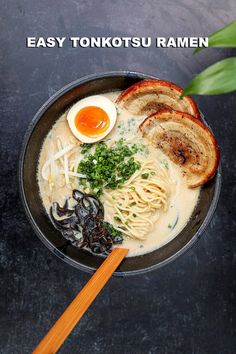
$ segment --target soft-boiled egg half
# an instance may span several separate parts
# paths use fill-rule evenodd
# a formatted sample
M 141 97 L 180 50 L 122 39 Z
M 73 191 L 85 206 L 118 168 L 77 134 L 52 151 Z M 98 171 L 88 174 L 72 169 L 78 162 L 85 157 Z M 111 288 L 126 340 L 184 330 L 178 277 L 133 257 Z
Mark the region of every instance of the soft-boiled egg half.
M 117 112 L 114 103 L 107 98 L 103 96 L 99 95 L 95 95 L 83 99 L 77 102 L 69 111 L 67 115 L 68 124 L 73 134 L 76 138 L 82 142 L 87 143 L 93 143 L 98 141 L 102 139 L 107 135 L 108 135 L 113 128 L 115 124 L 117 116 Z

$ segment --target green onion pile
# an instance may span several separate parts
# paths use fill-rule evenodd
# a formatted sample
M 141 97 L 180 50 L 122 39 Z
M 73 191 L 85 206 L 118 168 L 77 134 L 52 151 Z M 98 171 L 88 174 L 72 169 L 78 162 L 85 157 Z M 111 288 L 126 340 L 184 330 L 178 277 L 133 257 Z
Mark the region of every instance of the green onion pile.
M 135 160 L 134 155 L 139 151 L 139 147 L 137 144 L 129 145 L 125 145 L 123 138 L 114 144 L 110 149 L 105 142 L 101 142 L 95 145 L 95 149 L 92 149 L 92 144 L 83 144 L 81 151 L 85 158 L 79 162 L 77 172 L 86 175 L 86 179 L 80 178 L 80 185 L 86 188 L 88 181 L 91 192 L 98 196 L 102 194 L 104 188 L 109 189 L 113 189 L 119 188 L 141 167 L 139 161 Z

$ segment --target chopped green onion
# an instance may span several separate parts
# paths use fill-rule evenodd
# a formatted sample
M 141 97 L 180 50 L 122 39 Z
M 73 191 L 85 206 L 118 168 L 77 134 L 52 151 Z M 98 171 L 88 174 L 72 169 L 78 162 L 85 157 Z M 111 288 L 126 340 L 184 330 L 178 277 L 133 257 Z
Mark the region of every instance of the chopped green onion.
M 100 142 L 95 145 L 95 149 L 91 151 L 90 149 L 92 144 L 83 144 L 81 152 L 86 155 L 80 162 L 78 166 L 77 172 L 86 175 L 86 179 L 94 193 L 98 195 L 102 194 L 104 188 L 111 189 L 120 188 L 141 166 L 139 162 L 135 160 L 133 155 L 137 152 L 137 148 L 133 145 L 125 145 L 124 139 L 121 139 L 115 143 L 110 149 L 105 142 Z
M 140 175 L 142 176 L 141 177 L 144 179 L 148 179 L 149 175 L 149 173 L 144 173 Z

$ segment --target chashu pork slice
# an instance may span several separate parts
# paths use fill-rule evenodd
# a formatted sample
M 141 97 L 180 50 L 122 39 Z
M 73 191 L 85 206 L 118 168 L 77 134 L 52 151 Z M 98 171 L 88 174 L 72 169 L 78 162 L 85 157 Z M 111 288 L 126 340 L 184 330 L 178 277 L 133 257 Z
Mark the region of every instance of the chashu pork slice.
M 170 109 L 174 110 L 188 113 L 196 117 L 196 118 L 201 119 L 200 113 L 194 100 L 190 97 L 186 96 L 182 99 L 180 99 L 180 95 L 183 91 L 180 87 L 168 81 L 151 79 L 149 80 L 143 80 L 131 86 L 120 94 L 117 99 L 117 103 L 122 107 L 129 111 L 133 114 L 138 115 L 149 115 L 157 111 L 164 109 Z
M 199 120 L 192 116 L 186 113 L 175 111 L 162 110 L 146 118 L 141 124 L 139 128 L 144 136 L 151 142 L 151 144 L 162 150 L 173 162 L 180 166 L 183 173 L 186 179 L 188 187 L 193 188 L 200 186 L 204 184 L 213 177 L 217 169 L 219 162 L 219 149 L 215 138 L 209 128 Z

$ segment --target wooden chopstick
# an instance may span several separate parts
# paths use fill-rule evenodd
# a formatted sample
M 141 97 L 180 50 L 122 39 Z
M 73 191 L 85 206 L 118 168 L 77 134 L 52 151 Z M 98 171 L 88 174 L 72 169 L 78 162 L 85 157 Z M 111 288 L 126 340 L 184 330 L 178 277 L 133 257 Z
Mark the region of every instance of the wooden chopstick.
M 33 352 L 33 354 L 52 354 L 56 353 L 82 316 L 105 285 L 116 269 L 128 252 L 128 249 L 122 248 L 115 248 L 93 275 L 88 282 L 82 289 L 60 317 L 46 335 L 41 341 Z

